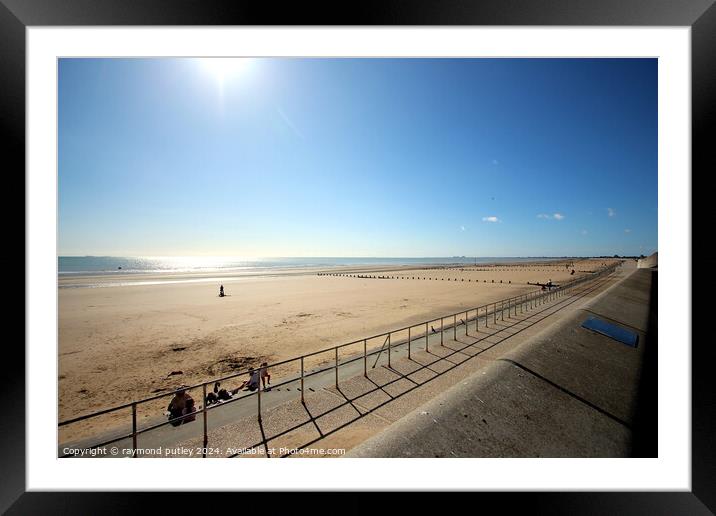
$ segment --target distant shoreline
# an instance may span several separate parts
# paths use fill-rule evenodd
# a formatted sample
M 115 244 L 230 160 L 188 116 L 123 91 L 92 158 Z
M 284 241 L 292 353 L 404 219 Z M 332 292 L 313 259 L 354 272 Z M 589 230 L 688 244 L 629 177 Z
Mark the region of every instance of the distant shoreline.
M 58 271 L 58 288 L 89 288 L 127 286 L 146 286 L 166 284 L 228 282 L 265 277 L 303 276 L 322 273 L 345 272 L 359 273 L 366 272 L 392 272 L 406 269 L 417 270 L 425 270 L 437 268 L 457 268 L 474 266 L 523 265 L 553 262 L 564 262 L 565 258 L 502 258 L 498 257 L 456 262 L 454 258 L 445 258 L 446 262 L 417 262 L 403 263 L 401 258 L 389 259 L 395 261 L 386 263 L 340 263 L 318 266 L 302 265 L 272 265 L 248 267 L 225 267 L 185 269 L 145 270 L 134 269 L 86 271 Z
M 546 261 L 570 259 L 584 259 L 579 257 L 470 257 L 464 256 L 442 257 L 279 257 L 257 258 L 209 257 L 123 257 L 101 256 L 58 256 L 58 271 L 60 275 L 97 274 L 159 273 L 168 272 L 202 272 L 228 270 L 311 268 L 327 268 L 345 266 L 448 265 L 498 263 L 521 263 L 533 261 Z

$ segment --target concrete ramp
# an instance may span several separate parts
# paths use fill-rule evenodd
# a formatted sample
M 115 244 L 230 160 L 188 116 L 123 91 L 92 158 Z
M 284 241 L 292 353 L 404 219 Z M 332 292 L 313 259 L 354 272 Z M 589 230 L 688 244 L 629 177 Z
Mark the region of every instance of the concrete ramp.
M 639 259 L 637 263 L 637 268 L 652 268 L 658 266 L 658 251 L 646 258 Z

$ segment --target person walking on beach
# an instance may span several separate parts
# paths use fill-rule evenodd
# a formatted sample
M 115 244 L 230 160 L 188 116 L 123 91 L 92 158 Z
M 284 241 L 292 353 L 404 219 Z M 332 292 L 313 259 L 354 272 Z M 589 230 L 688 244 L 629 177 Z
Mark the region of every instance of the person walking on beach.
M 266 386 L 268 382 L 268 384 L 270 387 L 270 382 L 271 376 L 268 370 L 268 366 L 267 362 L 262 362 L 260 370 L 260 376 L 263 386 L 264 391 L 269 391 L 272 389 L 269 387 L 268 390 Z

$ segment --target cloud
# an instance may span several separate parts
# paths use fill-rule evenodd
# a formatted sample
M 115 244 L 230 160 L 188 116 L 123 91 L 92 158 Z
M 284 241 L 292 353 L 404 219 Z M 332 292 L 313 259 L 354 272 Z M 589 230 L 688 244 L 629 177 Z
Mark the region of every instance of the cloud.
M 538 213 L 537 218 L 543 219 L 547 219 L 562 220 L 566 217 L 563 214 L 559 213 L 556 213 L 552 214 L 539 214 Z
M 589 232 L 585 229 L 582 229 L 581 232 L 582 235 L 587 235 L 588 233 Z
M 625 229 L 624 228 L 624 233 L 631 233 L 631 229 L 627 229 L 629 228 Z
M 495 216 L 485 216 L 487 217 L 483 217 L 482 220 L 484 222 L 489 222 L 493 223 L 500 222 L 500 220 Z
M 607 212 L 609 217 L 615 217 L 616 215 L 616 210 L 615 210 L 612 208 L 607 208 Z
M 460 227 L 460 231 L 464 232 L 466 229 L 464 225 L 461 225 Z

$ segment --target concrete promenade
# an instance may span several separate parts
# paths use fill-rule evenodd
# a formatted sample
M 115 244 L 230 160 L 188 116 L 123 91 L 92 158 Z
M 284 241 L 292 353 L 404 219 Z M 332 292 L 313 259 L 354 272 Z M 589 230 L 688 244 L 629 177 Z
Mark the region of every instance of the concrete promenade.
M 649 339 L 650 294 L 654 271 L 625 264 L 624 279 L 595 298 L 585 300 L 539 334 L 520 345 L 501 354 L 488 366 L 421 406 L 349 452 L 351 457 L 624 457 L 633 455 L 633 432 L 644 353 L 656 341 Z M 636 349 L 580 326 L 591 315 L 638 333 L 639 339 Z

